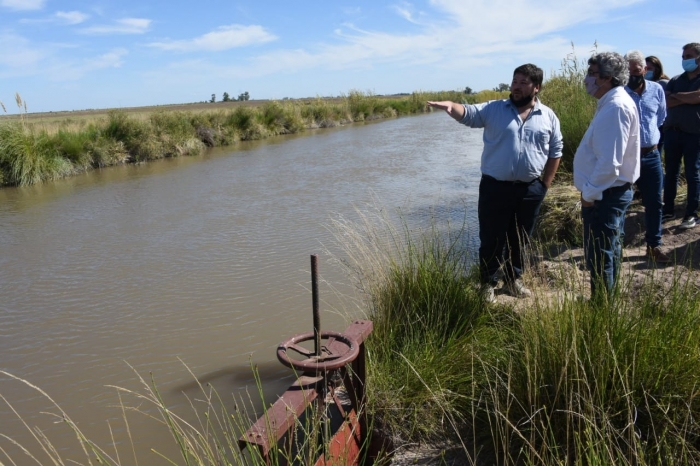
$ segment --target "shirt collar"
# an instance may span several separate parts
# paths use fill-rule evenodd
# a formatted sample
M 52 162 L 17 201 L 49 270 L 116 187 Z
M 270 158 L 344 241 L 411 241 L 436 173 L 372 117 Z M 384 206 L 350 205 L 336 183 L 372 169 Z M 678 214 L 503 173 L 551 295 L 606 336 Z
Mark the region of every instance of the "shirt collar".
M 621 86 L 616 86 L 607 92 L 598 100 L 598 104 L 597 107 L 599 108 L 603 106 L 609 101 L 615 98 L 615 95 L 619 93 L 621 90 L 626 93 L 626 90 Z

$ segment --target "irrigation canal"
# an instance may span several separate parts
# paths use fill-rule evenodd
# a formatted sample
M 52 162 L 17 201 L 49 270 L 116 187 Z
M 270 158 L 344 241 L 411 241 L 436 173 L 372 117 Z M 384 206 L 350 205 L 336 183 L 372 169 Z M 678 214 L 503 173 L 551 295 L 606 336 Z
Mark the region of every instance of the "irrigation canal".
M 201 398 L 197 382 L 212 385 L 227 402 L 247 391 L 258 397 L 249 362 L 256 364 L 269 400 L 291 383 L 291 373 L 275 360 L 275 346 L 293 334 L 312 330 L 309 254 L 320 253 L 322 328 L 342 330 L 350 317 L 359 317 L 360 304 L 347 276 L 326 252 L 343 255 L 328 226 L 333 217 L 357 218 L 356 209 L 373 210 L 367 204 L 377 205 L 394 215 L 398 208 L 409 227 L 423 227 L 434 221 L 460 226 L 465 217 L 474 234 L 482 131 L 462 127 L 441 113 L 315 131 L 208 151 L 205 155 L 110 168 L 39 186 L 0 189 L 0 368 L 44 389 L 90 439 L 107 448 L 113 435 L 119 445 L 122 464 L 134 464 L 129 442 L 114 386 L 143 391 L 137 373 L 149 382 L 151 375 L 169 406 L 188 420 L 194 420 L 186 397 Z M 65 459 L 85 460 L 69 428 L 42 412 L 58 412 L 41 394 L 0 374 L 0 392 L 29 425 L 40 427 Z M 169 430 L 144 415 L 126 413 L 139 464 L 167 464 L 149 449 L 178 458 Z M 19 442 L 48 462 L 34 439 L 5 404 L 0 402 L 0 432 Z M 20 465 L 30 460 L 1 435 L 0 444 Z

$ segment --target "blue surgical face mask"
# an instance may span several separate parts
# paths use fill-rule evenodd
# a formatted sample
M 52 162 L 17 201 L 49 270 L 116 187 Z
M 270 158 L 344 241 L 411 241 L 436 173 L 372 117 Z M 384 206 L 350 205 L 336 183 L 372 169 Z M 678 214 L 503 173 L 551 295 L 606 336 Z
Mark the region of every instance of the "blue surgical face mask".
M 653 80 L 654 74 L 654 72 L 650 70 L 651 71 L 647 71 L 644 76 L 644 79 L 649 80 Z
M 697 65 L 695 58 L 691 58 L 689 59 L 685 59 L 682 61 L 682 65 L 683 69 L 687 72 L 691 72 L 695 71 L 698 67 L 698 63 Z

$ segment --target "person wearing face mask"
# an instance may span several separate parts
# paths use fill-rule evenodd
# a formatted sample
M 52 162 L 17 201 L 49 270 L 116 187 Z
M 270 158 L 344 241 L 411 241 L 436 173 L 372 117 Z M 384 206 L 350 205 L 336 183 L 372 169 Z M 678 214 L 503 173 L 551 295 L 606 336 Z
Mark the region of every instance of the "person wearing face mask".
M 646 62 L 647 70 L 644 77 L 646 80 L 655 82 L 659 84 L 665 90 L 666 86 L 670 79 L 664 72 L 662 63 L 658 57 L 652 55 L 646 57 L 645 62 Z
M 666 104 L 665 93 L 659 84 L 645 79 L 647 69 L 646 60 L 639 51 L 629 51 L 625 57 L 628 61 L 629 73 L 629 80 L 625 89 L 635 103 L 638 111 L 640 122 L 640 176 L 637 183 L 645 210 L 645 218 L 647 253 L 647 258 L 657 263 L 670 263 L 670 258 L 661 251 L 662 219 L 663 169 L 658 144 L 660 136 L 659 127 L 666 118 Z
M 483 128 L 483 150 L 481 158 L 481 179 L 479 189 L 478 209 L 480 246 L 479 251 L 479 267 L 483 298 L 490 302 L 495 301 L 494 288 L 498 282 L 497 274 L 503 263 L 506 292 L 518 298 L 532 295 L 522 282 L 524 248 L 531 234 L 544 197 L 554 178 L 562 155 L 563 141 L 558 118 L 550 108 L 542 104 L 537 97 L 543 81 L 543 70 L 532 64 L 526 64 L 514 69 L 510 98 L 473 105 L 458 104 L 449 101 L 427 102 L 428 106 L 444 110 L 460 123 L 473 128 Z
M 640 128 L 638 111 L 635 103 L 623 87 L 628 83 L 629 71 L 627 60 L 618 53 L 604 52 L 592 56 L 588 61 L 588 72 L 585 79 L 586 91 L 598 101 L 595 114 L 577 149 L 574 158 L 574 184 L 581 193 L 581 205 L 583 224 L 584 255 L 591 277 L 591 298 L 596 299 L 614 294 L 622 257 L 622 236 L 625 214 L 633 198 L 632 184 L 640 177 Z
M 646 61 L 647 71 L 645 74 L 645 80 L 652 81 L 658 83 L 662 88 L 665 91 L 667 83 L 668 83 L 670 78 L 664 73 L 662 64 L 659 58 L 653 55 L 651 56 L 647 56 L 645 60 Z M 658 149 L 660 154 L 663 152 L 664 139 L 663 130 L 663 125 L 659 127 L 660 138 L 659 136 Z
M 683 46 L 682 63 L 684 73 L 672 78 L 666 86 L 666 95 L 668 115 L 664 124 L 666 174 L 664 184 L 664 202 L 663 217 L 666 222 L 675 218 L 675 200 L 680 174 L 681 160 L 685 167 L 685 175 L 687 183 L 687 199 L 684 217 L 679 227 L 682 231 L 695 227 L 698 222 L 698 202 L 700 194 L 700 66 L 700 43 L 690 43 Z

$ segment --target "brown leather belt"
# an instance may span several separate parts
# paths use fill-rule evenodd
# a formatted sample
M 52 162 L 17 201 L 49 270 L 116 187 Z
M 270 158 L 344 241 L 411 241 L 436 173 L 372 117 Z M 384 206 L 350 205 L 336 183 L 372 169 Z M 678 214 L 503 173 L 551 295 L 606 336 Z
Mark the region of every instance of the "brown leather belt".
M 658 146 L 656 145 L 652 145 L 654 146 L 646 147 L 642 147 L 641 150 L 641 155 L 645 155 L 657 149 Z

